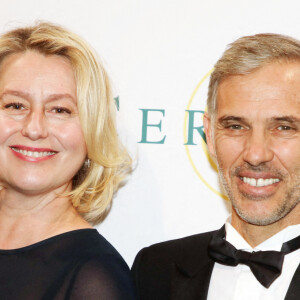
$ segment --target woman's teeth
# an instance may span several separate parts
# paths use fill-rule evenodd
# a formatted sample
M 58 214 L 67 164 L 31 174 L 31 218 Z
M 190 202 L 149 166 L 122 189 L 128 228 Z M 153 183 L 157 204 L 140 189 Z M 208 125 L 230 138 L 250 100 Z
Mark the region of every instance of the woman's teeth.
M 242 177 L 243 182 L 244 182 L 252 186 L 262 187 L 265 186 L 271 185 L 280 181 L 278 178 L 271 178 L 265 179 L 261 178 L 257 179 L 254 178 Z
M 43 152 L 33 151 L 29 151 L 17 148 L 12 147 L 13 152 L 14 151 L 22 154 L 29 157 L 42 157 L 54 155 L 57 152 Z

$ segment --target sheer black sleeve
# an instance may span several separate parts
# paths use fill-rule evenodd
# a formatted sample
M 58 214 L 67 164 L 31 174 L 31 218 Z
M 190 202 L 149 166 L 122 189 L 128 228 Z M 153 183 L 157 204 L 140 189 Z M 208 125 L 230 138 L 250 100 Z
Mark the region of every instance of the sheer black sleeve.
M 132 300 L 136 299 L 128 268 L 124 264 L 122 261 L 118 261 L 115 257 L 109 257 L 109 256 L 104 259 L 92 259 L 78 265 L 70 284 L 69 288 L 67 292 L 66 299 L 71 300 L 101 300 Z

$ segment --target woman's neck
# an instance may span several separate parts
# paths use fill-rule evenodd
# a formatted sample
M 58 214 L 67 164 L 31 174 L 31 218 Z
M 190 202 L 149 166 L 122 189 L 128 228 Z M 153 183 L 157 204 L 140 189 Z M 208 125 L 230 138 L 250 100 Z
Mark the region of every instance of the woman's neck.
M 63 197 L 57 197 L 57 193 L 46 193 L 43 195 L 26 195 L 7 189 L 0 190 L 0 229 L 1 233 L 0 240 L 0 249 L 13 249 L 27 246 L 53 236 L 69 231 L 85 228 L 92 228 L 90 224 L 83 219 L 73 206 L 69 198 Z

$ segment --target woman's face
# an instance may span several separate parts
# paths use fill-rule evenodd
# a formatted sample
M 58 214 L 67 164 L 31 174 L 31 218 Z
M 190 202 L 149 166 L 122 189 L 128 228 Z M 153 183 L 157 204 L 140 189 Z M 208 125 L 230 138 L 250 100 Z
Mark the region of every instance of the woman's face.
M 65 189 L 70 190 L 72 179 L 84 162 L 87 152 L 78 113 L 77 102 L 76 84 L 72 68 L 69 61 L 59 56 L 45 56 L 33 51 L 7 56 L 0 65 L 0 183 L 6 188 L 30 195 L 36 195 Z

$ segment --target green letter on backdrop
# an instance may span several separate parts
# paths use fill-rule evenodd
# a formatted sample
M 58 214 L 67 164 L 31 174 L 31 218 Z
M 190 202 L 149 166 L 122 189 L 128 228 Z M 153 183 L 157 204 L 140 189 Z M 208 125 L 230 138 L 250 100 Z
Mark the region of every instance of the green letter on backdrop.
M 195 145 L 193 138 L 194 130 L 197 130 L 199 133 L 202 139 L 206 142 L 206 139 L 205 134 L 203 130 L 203 126 L 194 127 L 194 119 L 195 113 L 199 113 L 204 114 L 204 111 L 192 110 L 186 110 L 186 113 L 187 111 L 189 115 L 188 128 L 188 139 L 185 145 Z
M 161 132 L 161 125 L 162 121 L 160 119 L 160 122 L 156 124 L 149 124 L 148 121 L 148 113 L 151 112 L 158 112 L 162 113 L 163 117 L 165 114 L 165 110 L 157 109 L 140 109 L 142 112 L 142 137 L 140 142 L 138 143 L 143 143 L 160 144 L 164 144 L 164 143 L 166 136 L 166 134 L 161 140 L 157 141 L 148 141 L 147 138 L 147 131 L 148 127 L 157 127 Z

